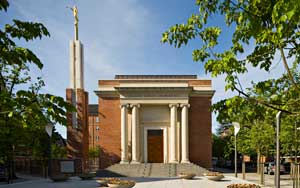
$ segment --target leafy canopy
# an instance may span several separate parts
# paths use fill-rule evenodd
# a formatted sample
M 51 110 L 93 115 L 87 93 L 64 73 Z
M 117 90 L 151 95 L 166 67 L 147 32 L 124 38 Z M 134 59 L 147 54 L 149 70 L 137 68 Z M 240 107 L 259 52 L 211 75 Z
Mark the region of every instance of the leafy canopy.
M 22 142 L 22 137 L 41 138 L 37 143 L 44 148 L 47 137 L 40 135 L 45 132 L 45 125 L 50 122 L 66 125 L 67 121 L 66 116 L 68 112 L 75 111 L 75 108 L 61 97 L 46 93 L 41 93 L 41 89 L 45 85 L 41 77 L 35 78 L 31 76 L 31 70 L 34 66 L 38 69 L 42 69 L 43 65 L 39 58 L 28 48 L 17 45 L 17 41 L 22 40 L 29 42 L 36 39 L 40 39 L 43 37 L 49 37 L 50 35 L 47 29 L 40 23 L 26 22 L 14 19 L 11 24 L 6 24 L 4 28 L 0 28 L 0 160 L 8 164 L 11 174 L 14 146 Z M 0 0 L 0 11 L 6 11 L 9 5 L 8 0 Z M 38 155 L 41 150 L 32 150 Z M 29 137 L 26 133 L 32 133 Z
M 226 90 L 236 91 L 238 95 L 228 99 L 224 99 L 213 105 L 212 109 L 218 113 L 217 119 L 223 126 L 234 121 L 238 121 L 242 126 L 241 131 L 239 134 L 240 144 L 239 150 L 246 155 L 254 151 L 266 155 L 270 153 L 273 146 L 274 128 L 274 119 L 275 115 L 278 111 L 282 111 L 294 116 L 284 116 L 282 119 L 282 135 L 281 140 L 283 144 L 282 152 L 287 153 L 293 149 L 296 153 L 297 144 L 292 140 L 299 138 L 296 136 L 291 136 L 287 137 L 286 135 L 294 135 L 295 126 L 294 126 L 300 112 L 299 65 L 300 46 L 299 42 L 300 30 L 300 5 L 299 0 L 196 0 L 196 5 L 199 9 L 198 13 L 193 14 L 187 19 L 186 23 L 178 24 L 172 26 L 162 34 L 161 42 L 169 44 L 177 48 L 188 44 L 191 40 L 195 40 L 199 41 L 199 47 L 192 52 L 193 60 L 197 62 L 203 62 L 205 70 L 214 77 L 222 75 L 226 76 Z M 271 72 L 271 66 L 275 63 L 274 60 L 278 55 L 286 71 L 287 72 L 277 79 L 267 79 L 256 83 L 252 82 L 250 88 L 243 88 L 238 76 L 248 73 L 248 69 L 253 67 L 267 72 Z M 220 45 L 223 39 L 221 38 L 222 28 L 217 25 L 210 18 L 215 16 L 222 17 L 227 25 L 224 29 L 232 29 L 231 42 L 225 45 Z M 228 142 L 227 146 L 231 149 L 232 142 Z M 253 45 L 253 49 L 248 47 Z
M 287 72 L 287 78 L 291 81 L 290 89 L 300 92 L 298 87 L 299 83 L 294 77 L 288 65 L 287 61 L 294 61 L 298 66 L 300 53 L 299 38 L 300 32 L 299 28 L 300 14 L 300 3 L 296 0 L 221 0 L 196 0 L 196 4 L 199 8 L 199 12 L 190 16 L 185 24 L 176 24 L 163 33 L 161 42 L 169 44 L 179 48 L 183 45 L 187 45 L 189 41 L 195 39 L 200 40 L 200 48 L 194 50 L 192 54 L 194 61 L 205 63 L 205 71 L 215 77 L 224 74 L 226 75 L 226 90 L 228 89 L 237 91 L 246 98 L 252 98 L 243 89 L 239 82 L 238 75 L 246 73 L 249 67 L 255 67 L 269 72 L 276 53 L 280 54 L 283 63 Z M 223 39 L 219 37 L 222 31 L 219 26 L 210 26 L 216 23 L 209 23 L 211 16 L 222 15 L 228 28 L 233 28 L 233 33 L 231 39 L 232 43 L 227 45 L 227 48 L 222 45 L 222 50 L 217 50 L 218 44 Z M 259 103 L 278 110 L 284 110 L 284 107 L 275 107 L 271 104 L 265 101 L 258 100 L 253 96 L 254 100 Z M 245 49 L 249 44 L 254 45 L 253 50 L 246 53 Z

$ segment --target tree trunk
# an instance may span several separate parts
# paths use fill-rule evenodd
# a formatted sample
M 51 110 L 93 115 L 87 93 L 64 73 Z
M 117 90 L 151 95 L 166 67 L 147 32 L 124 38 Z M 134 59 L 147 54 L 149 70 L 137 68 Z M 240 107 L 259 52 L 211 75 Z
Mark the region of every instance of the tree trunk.
M 260 154 L 261 153 L 257 152 L 257 174 L 260 174 Z
M 9 151 L 8 152 L 8 157 L 7 155 L 8 161 L 7 159 L 8 169 L 8 177 L 7 181 L 8 179 L 8 184 L 13 183 L 13 172 L 14 174 L 13 169 L 13 163 L 12 150 L 11 150 Z M 10 149 L 13 147 L 9 147 Z

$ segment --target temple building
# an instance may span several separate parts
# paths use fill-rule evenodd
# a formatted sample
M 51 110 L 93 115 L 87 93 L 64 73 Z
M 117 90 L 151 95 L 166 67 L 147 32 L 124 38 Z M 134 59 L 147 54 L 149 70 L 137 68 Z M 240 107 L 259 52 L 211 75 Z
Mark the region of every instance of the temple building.
M 91 121 L 89 127 L 94 126 L 89 129 L 90 141 L 90 147 L 94 146 L 100 147 L 101 151 L 100 160 L 100 169 L 115 163 L 187 163 L 192 162 L 204 167 L 211 167 L 211 148 L 212 144 L 211 123 L 211 114 L 210 109 L 211 103 L 211 99 L 214 93 L 212 89 L 210 80 L 199 80 L 196 75 L 116 75 L 114 80 L 99 80 L 98 84 L 98 88 L 95 92 L 98 97 L 98 106 L 98 116 Z M 89 113 L 89 118 L 93 115 Z

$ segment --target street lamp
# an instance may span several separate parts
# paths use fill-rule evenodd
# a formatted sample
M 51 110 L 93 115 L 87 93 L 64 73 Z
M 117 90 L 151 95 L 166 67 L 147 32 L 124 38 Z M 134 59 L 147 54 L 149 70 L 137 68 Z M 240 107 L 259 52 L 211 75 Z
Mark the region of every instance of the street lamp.
M 280 124 L 280 120 L 282 112 L 283 111 L 279 111 L 276 115 L 276 158 L 275 175 L 275 186 L 276 188 L 280 188 L 280 142 L 279 138 Z
M 45 131 L 46 131 L 49 137 L 49 149 L 48 147 L 49 151 L 49 156 L 48 171 L 48 175 L 50 178 L 51 174 L 51 139 L 54 126 L 53 123 L 49 122 L 50 123 L 47 123 L 45 127 Z
M 237 135 L 240 129 L 240 124 L 236 122 L 232 122 L 232 124 L 234 127 L 235 142 L 235 177 L 237 177 Z
M 298 135 L 298 133 L 296 132 L 300 130 L 300 127 L 297 127 L 298 121 L 296 121 L 295 124 L 295 162 L 294 160 L 295 164 L 296 164 L 298 160 L 297 161 L 298 151 L 298 143 L 297 139 Z

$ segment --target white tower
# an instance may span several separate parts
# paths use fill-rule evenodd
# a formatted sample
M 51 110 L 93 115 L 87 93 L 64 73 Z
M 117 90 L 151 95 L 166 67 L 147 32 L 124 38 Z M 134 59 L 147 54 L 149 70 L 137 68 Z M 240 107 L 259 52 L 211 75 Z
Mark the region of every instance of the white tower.
M 84 71 L 83 46 L 80 41 L 75 39 L 70 41 L 70 88 L 75 89 L 84 89 Z

